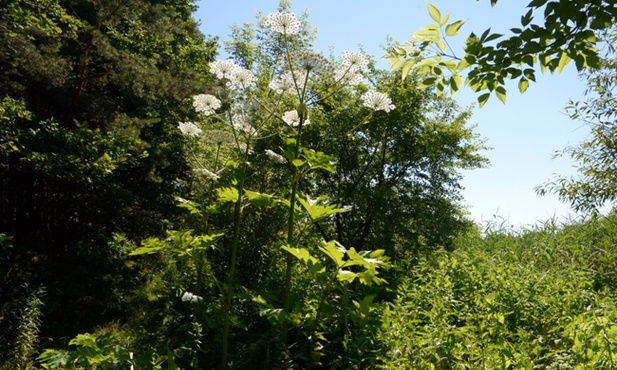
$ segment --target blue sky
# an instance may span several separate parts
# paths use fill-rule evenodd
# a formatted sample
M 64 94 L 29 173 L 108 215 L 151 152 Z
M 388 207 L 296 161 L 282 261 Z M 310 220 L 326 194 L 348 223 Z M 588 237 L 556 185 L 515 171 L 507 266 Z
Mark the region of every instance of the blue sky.
M 570 145 L 577 145 L 587 134 L 589 129 L 579 122 L 570 120 L 563 110 L 569 99 L 581 101 L 585 85 L 571 64 L 559 75 L 538 76 L 537 83 L 531 85 L 525 94 L 521 95 L 514 84 L 508 87 L 508 97 L 505 106 L 493 96 L 482 109 L 476 109 L 470 123 L 477 124 L 476 132 L 483 136 L 492 150 L 482 153 L 492 161 L 488 168 L 463 173 L 463 195 L 471 217 L 479 223 L 494 222 L 516 227 L 533 224 L 554 217 L 561 219 L 574 216 L 569 207 L 552 195 L 540 197 L 535 194 L 534 188 L 553 178 L 553 174 L 576 175 L 569 158 L 551 159 L 554 153 Z M 399 42 L 408 41 L 410 33 L 431 22 L 425 0 L 392 0 L 379 2 L 363 0 L 294 0 L 291 9 L 298 14 L 309 8 L 309 22 L 319 30 L 315 50 L 327 53 L 331 47 L 337 55 L 346 50 L 358 51 L 360 44 L 364 50 L 378 59 L 384 55 L 382 47 L 388 35 Z M 480 33 L 489 28 L 494 32 L 507 34 L 509 28 L 518 26 L 528 1 L 516 1 L 502 0 L 492 9 L 488 0 L 435 0 L 431 2 L 443 13 L 451 13 L 450 21 L 465 19 L 466 23 L 452 45 L 455 51 L 470 32 Z M 217 35 L 223 40 L 227 39 L 230 25 L 255 21 L 256 10 L 261 9 L 265 15 L 276 11 L 278 0 L 216 0 L 202 0 L 197 2 L 199 9 L 194 15 L 200 22 L 200 29 L 204 34 Z M 464 107 L 475 102 L 476 96 L 468 89 L 455 94 L 454 98 Z M 388 68 L 387 63 L 383 61 L 383 68 Z

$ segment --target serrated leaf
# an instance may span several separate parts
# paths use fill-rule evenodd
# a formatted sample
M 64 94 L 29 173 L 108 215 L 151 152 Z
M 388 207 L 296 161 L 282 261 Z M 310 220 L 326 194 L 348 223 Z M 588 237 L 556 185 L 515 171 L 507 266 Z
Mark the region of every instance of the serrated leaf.
M 352 209 L 348 207 L 342 207 L 340 208 L 334 205 L 326 204 L 326 197 L 322 196 L 316 199 L 312 199 L 308 196 L 304 199 L 298 195 L 297 200 L 303 207 L 307 212 L 312 220 L 316 222 L 335 214 L 347 212 Z
M 459 33 L 458 32 L 461 27 L 465 22 L 466 21 L 460 20 L 455 22 L 454 22 L 447 25 L 445 31 L 446 36 L 455 36 Z
M 202 213 L 197 203 L 190 201 L 183 201 L 178 203 L 178 207 L 183 208 L 189 211 L 191 215 L 202 215 Z
M 335 241 L 330 241 L 324 245 L 320 245 L 319 248 L 321 251 L 333 260 L 339 269 L 345 263 L 344 259 L 345 253 L 344 254 L 345 248 L 339 247 Z
M 224 202 L 235 202 L 238 200 L 239 194 L 237 189 L 232 187 L 225 187 L 223 188 L 218 188 L 217 191 L 217 197 L 219 201 Z
M 519 81 L 518 84 L 518 88 L 521 93 L 525 93 L 525 92 L 529 86 L 529 82 L 526 78 L 522 77 Z
M 434 6 L 430 3 L 427 3 L 428 11 L 430 16 L 435 22 L 440 23 L 441 21 L 441 15 L 439 10 Z
M 325 271 L 325 268 L 321 262 L 317 258 L 313 257 L 307 249 L 301 248 L 296 248 L 285 246 L 283 246 L 282 249 L 288 252 L 298 259 L 303 262 L 310 272 L 315 274 Z
M 309 165 L 311 170 L 319 169 L 323 169 L 327 171 L 332 173 L 336 173 L 336 169 L 334 165 L 336 162 L 336 158 L 319 151 L 316 151 L 312 149 L 308 149 L 303 147 L 302 149 L 302 153 L 304 157 L 307 161 Z
M 351 283 L 357 276 L 358 278 L 358 274 L 352 272 L 347 270 L 339 270 L 339 272 L 337 275 L 337 279 L 342 282 L 347 283 Z
M 490 93 L 486 93 L 481 95 L 477 98 L 479 105 L 479 106 L 481 109 L 486 102 L 487 102 L 490 97 Z
M 499 86 L 495 89 L 495 93 L 499 100 L 503 102 L 505 105 L 506 101 L 506 91 L 504 87 L 503 86 Z
M 258 207 L 265 206 L 270 206 L 276 203 L 276 199 L 274 196 L 253 191 L 245 190 L 245 194 L 247 198 L 251 204 Z

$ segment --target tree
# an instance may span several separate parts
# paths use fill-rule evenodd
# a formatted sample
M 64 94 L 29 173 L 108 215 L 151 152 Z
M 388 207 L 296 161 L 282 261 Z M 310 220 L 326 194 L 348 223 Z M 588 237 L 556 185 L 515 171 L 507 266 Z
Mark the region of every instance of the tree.
M 477 153 L 484 148 L 482 142 L 466 123 L 470 115 L 470 111 L 461 111 L 454 101 L 445 97 L 439 97 L 418 88 L 418 79 L 412 76 L 403 82 L 383 71 L 373 71 L 373 79 L 381 91 L 387 91 L 397 109 L 386 115 L 378 115 L 365 123 L 361 111 L 347 102 L 347 97 L 339 93 L 321 104 L 321 114 L 315 125 L 306 129 L 313 135 L 308 138 L 326 151 L 326 144 L 337 159 L 338 169 L 336 174 L 322 173 L 317 183 L 331 195 L 338 204 L 351 204 L 354 208 L 349 212 L 337 214 L 332 224 L 323 226 L 322 232 L 336 236 L 343 244 L 362 249 L 377 245 L 385 249 L 390 257 L 407 257 L 425 248 L 429 249 L 451 245 L 451 238 L 468 227 L 460 201 L 459 169 L 473 169 L 483 166 L 487 160 Z
M 429 3 L 429 13 L 434 22 L 413 33 L 410 42 L 392 47 L 388 57 L 393 69 L 402 69 L 403 79 L 412 68 L 425 76 L 423 85 L 436 87 L 439 93 L 449 88 L 454 92 L 464 85 L 479 93 L 478 100 L 481 107 L 493 93 L 505 103 L 506 93 L 504 85 L 506 80 L 518 80 L 518 88 L 523 93 L 531 81 L 535 81 L 536 72 L 535 67 L 539 66 L 542 72 L 559 72 L 573 60 L 578 71 L 601 66 L 598 54 L 598 32 L 611 28 L 617 17 L 617 8 L 614 0 L 589 1 L 579 0 L 531 0 L 528 5 L 529 11 L 521 17 L 521 26 L 512 28 L 509 36 L 493 33 L 489 29 L 478 35 L 472 33 L 467 37 L 462 55 L 458 55 L 447 48 L 446 37 L 456 36 L 465 22 L 461 20 L 449 23 L 449 14 L 443 17 L 439 10 Z M 491 6 L 498 6 L 497 0 L 491 0 Z M 544 21 L 534 22 L 541 15 Z M 466 70 L 467 76 L 461 75 Z
M 587 79 L 586 101 L 571 103 L 568 108 L 571 118 L 580 120 L 591 127 L 589 137 L 578 145 L 566 148 L 559 154 L 570 157 L 577 165 L 578 178 L 571 178 L 560 176 L 538 188 L 537 192 L 542 195 L 548 192 L 556 193 L 560 199 L 570 203 L 575 211 L 587 213 L 597 213 L 599 209 L 608 204 L 615 204 L 617 197 L 617 103 L 613 97 L 617 88 L 617 61 L 614 44 L 617 39 L 617 30 L 613 28 L 603 36 L 607 46 L 601 61 L 601 69 L 585 71 L 583 75 Z
M 109 1 L 9 0 L 0 4 L 0 154 L 0 231 L 10 242 L 2 244 L 1 285 L 0 298 L 5 313 L 27 293 L 22 286 L 45 289 L 41 335 L 53 338 L 67 337 L 88 330 L 130 309 L 125 297 L 139 282 L 134 275 L 138 267 L 126 264 L 126 252 L 118 246 L 109 246 L 114 233 L 122 233 L 132 240 L 161 234 L 178 212 L 174 197 L 179 190 L 179 181 L 187 177 L 188 166 L 182 152 L 181 137 L 175 130 L 176 122 L 195 115 L 184 100 L 187 94 L 199 92 L 208 82 L 205 65 L 214 56 L 214 42 L 204 40 L 191 16 L 193 6 L 189 0 L 151 1 Z M 2 335 L 11 336 L 11 329 L 3 326 Z

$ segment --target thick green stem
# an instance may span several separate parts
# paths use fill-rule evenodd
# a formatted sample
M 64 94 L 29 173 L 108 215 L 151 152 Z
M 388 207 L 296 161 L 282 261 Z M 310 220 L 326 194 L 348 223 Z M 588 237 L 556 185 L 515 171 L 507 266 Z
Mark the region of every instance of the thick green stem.
M 240 224 L 242 205 L 242 201 L 244 190 L 244 181 L 246 177 L 247 163 L 245 160 L 242 172 L 239 179 L 237 188 L 238 190 L 238 197 L 235 204 L 234 211 L 234 227 L 231 248 L 231 256 L 228 280 L 223 299 L 224 317 L 224 323 L 222 343 L 221 369 L 225 370 L 227 366 L 227 360 L 229 344 L 229 335 L 231 323 L 230 314 L 232 306 L 233 288 L 237 255 L 240 233 Z M 245 158 L 248 158 L 249 145 L 247 144 Z
M 294 227 L 296 195 L 298 185 L 300 178 L 300 173 L 297 167 L 292 165 L 292 172 L 291 191 L 289 201 L 289 208 L 287 228 L 287 243 L 290 248 L 294 245 Z M 291 305 L 290 299 L 291 287 L 291 277 L 294 258 L 291 254 L 287 254 L 286 259 L 286 265 L 284 289 L 283 310 L 285 314 L 289 314 Z M 299 156 L 301 144 L 301 136 L 302 126 L 304 122 L 304 117 L 300 114 L 300 121 L 298 127 L 298 131 L 295 145 L 293 158 L 297 159 Z M 288 326 L 287 320 L 284 321 L 282 336 L 284 348 L 287 348 Z

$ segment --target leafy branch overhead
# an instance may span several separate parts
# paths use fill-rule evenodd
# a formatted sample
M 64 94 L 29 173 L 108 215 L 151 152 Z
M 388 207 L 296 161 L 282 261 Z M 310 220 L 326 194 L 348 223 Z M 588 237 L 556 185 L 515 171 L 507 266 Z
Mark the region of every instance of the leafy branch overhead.
M 612 0 L 605 0 L 592 2 L 581 0 L 531 0 L 527 6 L 529 10 L 520 18 L 520 27 L 512 28 L 509 35 L 493 33 L 490 28 L 479 35 L 472 33 L 466 38 L 461 55 L 457 55 L 448 44 L 447 38 L 457 36 L 465 20 L 450 21 L 450 14 L 443 16 L 436 7 L 428 2 L 428 12 L 434 22 L 411 34 L 411 40 L 406 43 L 393 45 L 385 58 L 390 62 L 392 70 L 401 70 L 403 79 L 412 71 L 422 78 L 421 86 L 425 88 L 434 87 L 438 95 L 449 89 L 453 94 L 464 84 L 479 94 L 477 99 L 481 108 L 493 93 L 505 104 L 506 98 L 505 80 L 517 80 L 519 92 L 524 93 L 531 82 L 536 80 L 536 67 L 539 66 L 542 73 L 561 72 L 566 65 L 573 61 L 578 71 L 599 67 L 598 42 L 597 33 L 610 28 L 617 16 L 617 9 Z M 491 6 L 497 5 L 497 0 L 491 0 Z

